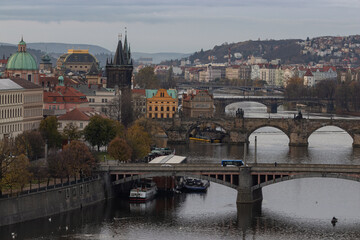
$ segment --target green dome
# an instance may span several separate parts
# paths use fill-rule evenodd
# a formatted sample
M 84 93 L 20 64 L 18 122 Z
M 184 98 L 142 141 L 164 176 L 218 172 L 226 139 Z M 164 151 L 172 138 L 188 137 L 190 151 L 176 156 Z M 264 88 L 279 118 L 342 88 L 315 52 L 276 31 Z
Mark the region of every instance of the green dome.
M 7 70 L 38 70 L 38 67 L 36 62 L 34 58 L 30 53 L 24 52 L 17 52 L 10 56 L 10 57 L 8 60 L 6 67 Z

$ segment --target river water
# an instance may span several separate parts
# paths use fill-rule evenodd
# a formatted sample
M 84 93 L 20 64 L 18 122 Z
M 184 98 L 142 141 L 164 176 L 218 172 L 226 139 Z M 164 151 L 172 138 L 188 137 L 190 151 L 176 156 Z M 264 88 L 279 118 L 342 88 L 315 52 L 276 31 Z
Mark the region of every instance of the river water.
M 205 194 L 177 194 L 173 196 L 160 196 L 145 204 L 129 204 L 126 199 L 115 199 L 80 210 L 52 217 L 51 223 L 47 218 L 0 228 L 0 239 L 11 239 L 11 233 L 16 231 L 17 239 L 62 239 L 66 240 L 85 239 L 241 239 L 271 240 L 286 239 L 360 239 L 360 183 L 341 179 L 321 178 L 309 178 L 292 180 L 264 187 L 262 205 L 238 209 L 236 205 L 237 190 L 213 183 Z M 248 162 L 253 162 L 255 158 L 255 135 L 257 139 L 257 162 L 263 162 L 356 164 L 360 164 L 360 149 L 352 149 L 352 138 L 338 127 L 324 127 L 310 135 L 308 148 L 293 148 L 288 146 L 289 141 L 286 135 L 277 129 L 265 127 L 258 130 L 251 135 L 246 157 Z M 188 162 L 215 163 L 227 158 L 229 159 L 244 158 L 244 147 L 236 145 L 193 143 L 186 145 L 170 145 L 176 149 L 176 154 L 188 156 Z M 245 112 L 245 117 L 269 117 L 265 108 L 256 104 L 241 104 Z M 271 113 L 270 117 L 291 117 L 295 112 L 279 111 L 278 115 Z M 330 222 L 334 215 L 339 219 L 335 227 Z M 309 115 L 309 118 L 319 117 L 324 118 L 331 117 L 327 115 Z

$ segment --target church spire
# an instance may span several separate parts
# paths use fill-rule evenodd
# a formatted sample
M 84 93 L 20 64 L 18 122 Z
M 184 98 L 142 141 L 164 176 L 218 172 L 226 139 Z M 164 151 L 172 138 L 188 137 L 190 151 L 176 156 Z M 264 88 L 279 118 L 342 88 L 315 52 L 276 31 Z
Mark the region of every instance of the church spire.
M 118 45 L 115 53 L 114 60 L 113 64 L 116 65 L 123 65 L 124 63 L 124 54 L 123 52 L 122 43 L 120 39 L 118 42 Z

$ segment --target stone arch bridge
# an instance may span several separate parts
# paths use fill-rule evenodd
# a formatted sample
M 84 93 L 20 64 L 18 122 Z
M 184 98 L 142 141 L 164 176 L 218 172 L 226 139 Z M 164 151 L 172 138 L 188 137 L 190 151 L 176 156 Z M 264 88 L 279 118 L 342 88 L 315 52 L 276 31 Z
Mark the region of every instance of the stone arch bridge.
M 168 142 L 184 143 L 189 141 L 189 135 L 192 129 L 203 124 L 212 124 L 220 127 L 226 131 L 224 142 L 236 144 L 249 142 L 249 136 L 256 130 L 262 127 L 273 127 L 282 131 L 289 139 L 289 146 L 308 146 L 308 139 L 313 132 L 325 126 L 335 126 L 340 128 L 347 132 L 353 139 L 353 147 L 360 147 L 360 120 L 328 119 L 295 119 L 291 118 L 287 119 L 281 118 L 200 118 L 196 119 L 175 118 L 171 119 L 159 119 L 157 121 L 167 135 L 168 137 Z
M 360 165 L 319 164 L 276 164 L 251 164 L 239 167 L 233 166 L 221 167 L 220 162 L 217 164 L 176 164 L 171 165 L 151 164 L 137 164 L 101 165 L 99 171 L 109 173 L 113 186 L 119 185 L 150 177 L 173 177 L 190 176 L 221 184 L 238 190 L 237 203 L 241 204 L 246 203 L 252 203 L 262 200 L 262 187 L 281 182 L 295 179 L 306 178 L 336 178 L 356 181 L 360 182 Z
M 303 104 L 309 106 L 317 106 L 326 109 L 327 112 L 330 112 L 334 110 L 334 105 L 333 101 L 326 100 L 315 98 L 293 99 L 288 99 L 281 96 L 223 96 L 225 97 L 218 96 L 214 96 L 214 103 L 216 112 L 216 116 L 220 116 L 225 114 L 225 108 L 229 105 L 234 103 L 243 102 L 257 102 L 262 104 L 266 106 L 268 113 L 277 113 L 277 107 L 286 103 L 296 103 Z

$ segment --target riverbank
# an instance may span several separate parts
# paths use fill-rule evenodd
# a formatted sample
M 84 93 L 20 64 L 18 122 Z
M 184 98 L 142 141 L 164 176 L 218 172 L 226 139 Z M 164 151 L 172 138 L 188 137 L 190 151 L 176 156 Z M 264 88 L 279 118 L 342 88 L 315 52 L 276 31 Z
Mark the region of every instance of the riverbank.
M 0 226 L 3 226 L 31 220 L 49 216 L 77 209 L 94 204 L 112 197 L 112 192 L 110 180 L 108 177 L 103 177 L 97 176 L 92 178 L 79 180 L 71 183 L 62 185 L 62 184 L 36 192 L 31 192 L 14 197 L 4 198 L 0 199 Z

